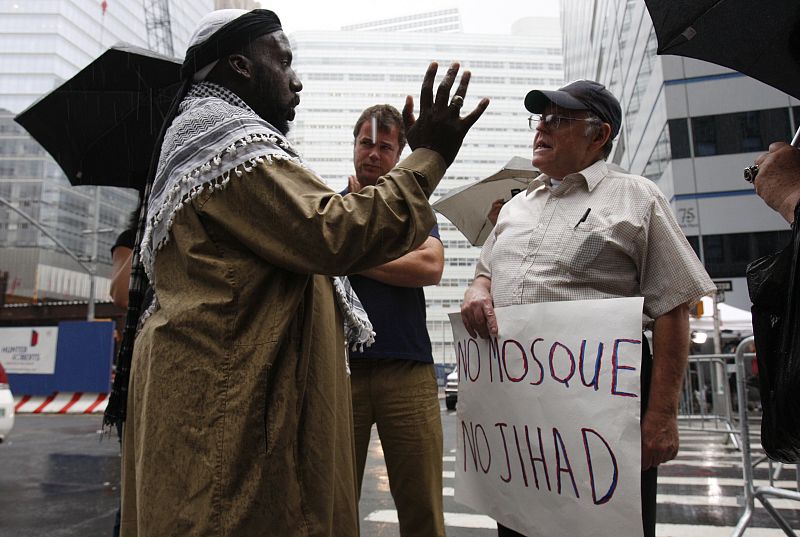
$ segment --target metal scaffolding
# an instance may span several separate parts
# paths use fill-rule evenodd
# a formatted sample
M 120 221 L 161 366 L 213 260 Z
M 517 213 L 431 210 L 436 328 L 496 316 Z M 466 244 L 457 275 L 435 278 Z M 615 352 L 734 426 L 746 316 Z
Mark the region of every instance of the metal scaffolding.
M 174 56 L 174 51 L 169 8 L 169 0 L 143 0 L 145 16 L 145 22 L 149 48 L 152 50 L 168 56 Z

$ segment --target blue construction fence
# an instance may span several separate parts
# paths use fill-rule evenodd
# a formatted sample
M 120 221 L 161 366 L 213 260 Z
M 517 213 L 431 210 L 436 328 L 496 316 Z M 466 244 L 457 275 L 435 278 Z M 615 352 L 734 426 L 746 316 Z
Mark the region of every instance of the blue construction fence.
M 55 392 L 73 392 L 106 393 L 110 392 L 112 364 L 114 352 L 114 323 L 110 321 L 65 321 L 58 324 L 55 369 L 53 374 L 8 374 L 11 390 L 16 395 L 49 395 Z

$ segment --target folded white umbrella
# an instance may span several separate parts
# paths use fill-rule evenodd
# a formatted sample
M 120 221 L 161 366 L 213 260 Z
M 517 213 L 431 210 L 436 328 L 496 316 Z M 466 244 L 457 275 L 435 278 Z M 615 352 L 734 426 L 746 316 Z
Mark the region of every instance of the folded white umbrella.
M 477 182 L 451 190 L 432 206 L 436 210 L 450 220 L 474 246 L 482 246 L 494 226 L 486 217 L 493 202 L 501 198 L 507 201 L 516 194 L 526 189 L 532 180 L 541 173 L 532 166 L 530 158 L 513 157 L 499 172 Z

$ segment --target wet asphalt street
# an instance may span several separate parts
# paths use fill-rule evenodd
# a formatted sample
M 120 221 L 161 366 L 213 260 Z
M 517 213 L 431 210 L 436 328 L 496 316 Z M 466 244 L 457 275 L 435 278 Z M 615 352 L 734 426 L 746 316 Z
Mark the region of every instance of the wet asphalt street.
M 119 448 L 116 438 L 99 435 L 101 417 L 76 415 L 16 415 L 16 425 L 6 443 L 0 445 L 0 537 L 111 537 L 118 502 Z M 739 452 L 726 442 L 726 436 L 702 431 L 681 432 L 681 450 L 677 459 L 661 467 L 659 479 L 657 536 L 662 537 L 728 537 L 741 514 L 741 465 Z M 395 537 L 399 536 L 396 513 L 389 489 L 383 457 L 377 435 L 373 433 L 360 506 L 361 537 Z M 456 413 L 441 409 L 444 432 L 444 507 L 447 532 L 450 537 L 488 537 L 496 535 L 495 524 L 490 518 L 456 502 L 454 496 Z M 762 508 L 758 508 L 746 537 L 777 537 L 783 534 Z M 796 530 L 800 527 L 800 502 L 777 500 L 774 505 Z M 780 472 L 775 485 L 787 488 L 796 487 L 793 465 Z M 756 485 L 767 485 L 768 469 L 761 465 L 755 469 Z M 752 445 L 759 456 L 758 428 L 753 426 Z
M 116 436 L 106 437 L 98 434 L 101 424 L 101 415 L 64 415 L 58 416 L 36 415 L 17 415 L 15 426 L 5 443 L 0 444 L 0 537 L 110 537 L 118 504 L 119 462 L 119 446 Z

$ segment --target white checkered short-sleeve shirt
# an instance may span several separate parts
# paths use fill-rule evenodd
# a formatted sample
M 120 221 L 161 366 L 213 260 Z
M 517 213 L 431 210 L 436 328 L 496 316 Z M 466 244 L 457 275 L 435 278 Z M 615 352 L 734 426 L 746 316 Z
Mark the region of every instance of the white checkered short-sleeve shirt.
M 652 182 L 642 177 L 610 170 L 602 159 L 580 172 L 565 177 L 559 186 L 553 187 L 545 174 L 535 179 L 527 190 L 514 197 L 501 210 L 496 226 L 484 245 L 476 270 L 476 276 L 482 275 L 491 279 L 491 291 L 495 307 L 541 302 L 644 296 L 644 314 L 653 320 L 682 304 L 692 305 L 703 296 L 714 293 L 716 288 L 680 229 L 664 196 Z

